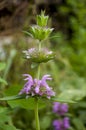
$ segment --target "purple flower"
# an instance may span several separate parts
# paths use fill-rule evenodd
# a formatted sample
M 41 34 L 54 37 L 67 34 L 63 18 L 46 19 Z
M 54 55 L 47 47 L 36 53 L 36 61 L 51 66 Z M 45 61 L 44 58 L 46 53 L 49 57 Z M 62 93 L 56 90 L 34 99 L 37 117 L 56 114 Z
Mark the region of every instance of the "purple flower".
M 54 102 L 53 108 L 53 112 L 58 114 L 59 115 L 64 115 L 67 111 L 68 113 L 68 105 L 66 103 L 62 103 L 64 104 L 58 102 Z
M 31 48 L 22 52 L 25 53 L 26 56 L 24 56 L 28 59 L 30 59 L 33 55 L 34 57 L 34 54 L 38 51 L 34 48 Z
M 33 84 L 33 80 L 31 76 L 28 74 L 26 74 L 22 75 L 27 77 L 23 80 L 27 80 L 26 84 L 25 84 L 23 89 L 21 90 L 19 94 L 24 94 L 22 93 L 30 94 L 30 92 L 32 88 Z
M 67 130 L 70 126 L 69 119 L 70 118 L 67 117 L 63 118 L 63 120 L 55 120 L 53 121 L 53 125 L 55 129 L 56 130 Z
M 53 121 L 53 125 L 55 129 L 56 130 L 60 130 L 61 128 L 62 122 L 59 120 L 55 120 Z
M 24 56 L 26 59 L 30 59 L 32 61 L 37 63 L 46 62 L 50 60 L 54 59 L 55 55 L 55 53 L 53 53 L 53 52 L 48 50 L 45 48 L 41 48 L 41 50 L 40 50 L 37 48 L 30 48 L 30 49 L 23 51 L 24 55 Z
M 20 92 L 19 94 L 24 94 L 24 93 L 28 95 L 35 96 L 35 95 L 44 96 L 48 98 L 52 97 L 50 96 L 55 96 L 55 92 L 53 91 L 51 87 L 50 88 L 46 81 L 46 80 L 50 80 L 53 79 L 49 76 L 51 75 L 44 75 L 41 80 L 31 78 L 33 77 L 28 74 L 25 74 L 23 75 L 27 77 L 23 80 L 27 80 L 27 81 L 23 88 Z
M 68 116 L 67 118 L 66 116 L 63 120 L 64 127 L 67 129 L 70 127 L 69 120 Z

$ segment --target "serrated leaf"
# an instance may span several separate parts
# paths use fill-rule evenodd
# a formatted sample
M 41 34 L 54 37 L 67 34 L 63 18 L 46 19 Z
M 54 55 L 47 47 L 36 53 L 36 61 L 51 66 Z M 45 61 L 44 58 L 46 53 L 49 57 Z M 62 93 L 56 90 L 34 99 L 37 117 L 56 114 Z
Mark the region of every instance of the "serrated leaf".
M 5 63 L 0 63 L 0 71 L 4 70 L 5 69 L 6 65 Z
M 7 85 L 7 82 L 5 80 L 0 77 L 0 83 L 2 83 L 6 85 Z

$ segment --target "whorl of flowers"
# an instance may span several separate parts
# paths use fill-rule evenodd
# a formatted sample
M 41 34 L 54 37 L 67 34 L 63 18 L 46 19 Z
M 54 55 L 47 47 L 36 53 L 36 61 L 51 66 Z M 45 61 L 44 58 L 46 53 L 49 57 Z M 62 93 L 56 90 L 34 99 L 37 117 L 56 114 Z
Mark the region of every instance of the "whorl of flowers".
M 46 62 L 50 60 L 54 59 L 55 55 L 52 51 L 48 51 L 48 49 L 44 48 L 43 48 L 40 50 L 36 48 L 31 48 L 22 52 L 26 55 L 24 57 L 27 59 L 31 60 L 33 62 L 39 63 Z
M 29 96 L 29 95 L 32 96 L 38 96 L 36 95 L 45 97 L 49 98 L 56 95 L 55 94 L 55 93 L 52 89 L 47 83 L 46 80 L 51 80 L 53 79 L 49 76 L 51 75 L 44 75 L 41 80 L 35 79 L 37 78 L 33 79 L 31 75 L 27 74 L 24 74 L 25 77 L 27 77 L 23 80 L 27 80 L 27 81 L 24 86 L 22 90 L 21 90 L 19 94 L 22 95 L 20 94 L 25 94 Z

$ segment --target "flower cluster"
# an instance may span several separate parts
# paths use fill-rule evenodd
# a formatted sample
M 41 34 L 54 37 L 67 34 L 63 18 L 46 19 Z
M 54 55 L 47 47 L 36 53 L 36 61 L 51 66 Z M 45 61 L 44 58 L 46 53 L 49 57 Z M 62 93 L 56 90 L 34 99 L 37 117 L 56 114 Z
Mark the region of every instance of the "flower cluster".
M 66 130 L 70 127 L 69 122 L 69 118 L 68 117 L 64 117 L 63 120 L 58 119 L 60 120 L 55 120 L 53 121 L 53 125 L 55 129 L 56 130 Z
M 68 105 L 65 103 L 62 104 L 58 102 L 54 102 L 53 107 L 53 112 L 58 114 L 59 115 L 66 115 L 64 114 L 68 112 Z
M 31 48 L 22 52 L 25 54 L 25 58 L 31 60 L 33 62 L 39 63 L 46 62 L 53 59 L 55 56 L 55 55 L 52 51 L 48 51 L 48 50 L 49 49 L 43 48 L 40 50 L 36 48 Z
M 54 102 L 53 107 L 53 112 L 57 114 L 61 117 L 61 119 L 55 120 L 53 121 L 53 125 L 55 129 L 56 130 L 66 130 L 70 127 L 69 118 L 67 117 L 65 117 L 65 115 L 68 111 L 68 105 L 66 103 L 62 103 L 64 104 L 58 102 Z
M 51 87 L 50 88 L 46 81 L 47 80 L 51 80 L 53 79 L 49 76 L 51 75 L 44 75 L 41 80 L 35 79 L 37 78 L 33 79 L 31 75 L 27 74 L 25 74 L 23 75 L 27 77 L 23 80 L 27 80 L 27 81 L 23 88 L 20 92 L 19 94 L 21 95 L 22 94 L 26 94 L 28 97 L 28 95 L 33 96 L 37 96 L 35 95 L 46 97 L 47 97 L 49 100 L 51 96 L 55 96 L 55 92 L 53 91 Z
M 45 16 L 45 11 L 41 11 L 41 15 L 37 15 L 36 19 L 37 21 L 37 25 L 41 26 L 42 27 L 47 26 L 47 21 L 48 23 L 49 16 Z
M 33 26 L 30 27 L 30 32 L 29 33 L 32 37 L 41 41 L 42 40 L 44 40 L 49 37 L 49 36 L 53 30 L 53 28 L 51 28 L 47 27 L 48 18 L 50 17 L 43 15 L 46 13 L 43 11 L 42 10 L 41 15 L 37 15 L 36 19 L 37 23 L 37 25 Z

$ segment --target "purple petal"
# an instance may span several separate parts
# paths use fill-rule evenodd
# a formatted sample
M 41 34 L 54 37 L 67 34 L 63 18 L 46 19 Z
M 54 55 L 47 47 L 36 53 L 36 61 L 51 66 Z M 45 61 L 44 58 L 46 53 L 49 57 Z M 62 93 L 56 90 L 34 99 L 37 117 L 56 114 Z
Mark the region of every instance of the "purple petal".
M 33 82 L 33 79 L 31 75 L 27 74 L 23 74 L 23 76 L 28 77 L 23 80 L 28 80 L 29 82 Z
M 37 93 L 38 94 L 40 90 L 40 80 L 36 79 L 34 79 L 35 89 L 35 93 Z
M 47 83 L 46 80 L 47 80 L 44 76 L 41 81 L 41 86 L 43 86 L 48 90 L 50 90 L 50 88 Z
M 51 90 L 50 90 L 46 92 L 48 96 L 55 96 L 55 92 Z
M 53 126 L 54 126 L 56 130 L 60 130 L 62 126 L 62 122 L 59 120 L 54 120 L 53 122 Z
M 42 80 L 46 81 L 47 80 L 51 80 L 53 79 L 49 76 L 51 75 L 44 75 L 42 78 Z
M 65 129 L 68 129 L 70 127 L 69 118 L 67 117 L 66 116 L 63 120 L 63 124 Z
M 63 113 L 64 115 L 67 111 L 68 113 L 68 105 L 66 104 L 62 104 L 61 106 L 61 110 Z
M 29 81 L 27 82 L 26 83 L 23 88 L 20 92 L 19 94 L 23 94 L 24 93 L 29 94 L 31 90 L 31 88 L 33 85 L 33 81 L 32 76 L 31 76 L 28 74 L 24 74 L 22 75 L 28 77 L 24 79 Z
M 53 112 L 55 112 L 55 113 L 59 111 L 60 105 L 60 103 L 58 102 L 54 102 L 53 108 Z
M 37 94 L 38 94 L 40 90 L 38 85 L 37 87 L 36 85 L 35 92 Z

